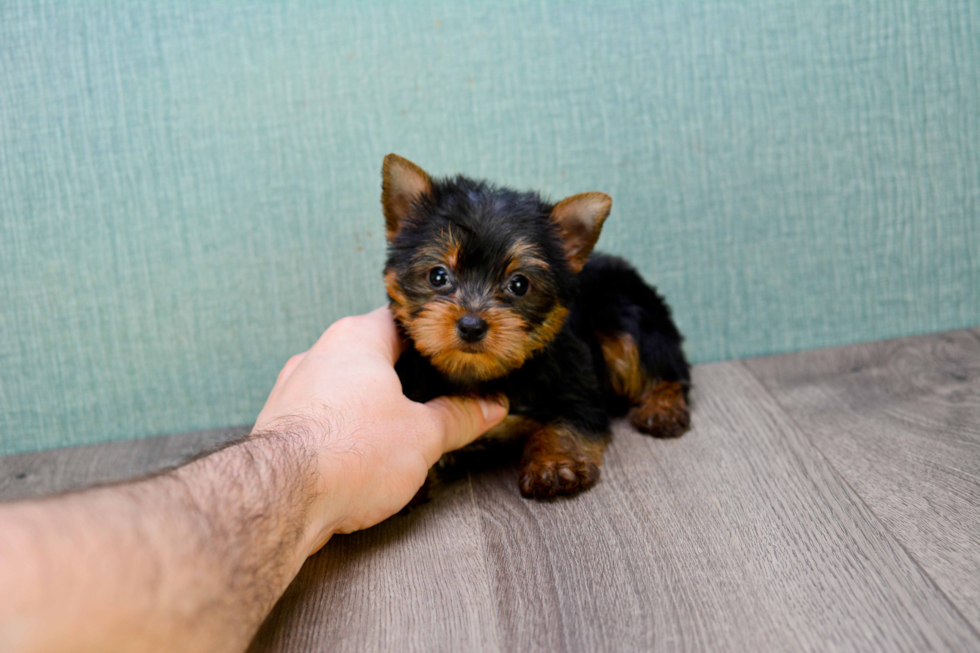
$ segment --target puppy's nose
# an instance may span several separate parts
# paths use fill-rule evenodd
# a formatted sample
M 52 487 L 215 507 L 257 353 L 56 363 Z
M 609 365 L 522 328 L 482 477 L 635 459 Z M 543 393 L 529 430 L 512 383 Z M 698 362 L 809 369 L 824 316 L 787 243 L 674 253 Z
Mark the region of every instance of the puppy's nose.
M 467 313 L 457 321 L 457 330 L 462 340 L 469 343 L 475 343 L 482 339 L 488 330 L 488 325 L 486 321 L 477 315 L 472 313 Z

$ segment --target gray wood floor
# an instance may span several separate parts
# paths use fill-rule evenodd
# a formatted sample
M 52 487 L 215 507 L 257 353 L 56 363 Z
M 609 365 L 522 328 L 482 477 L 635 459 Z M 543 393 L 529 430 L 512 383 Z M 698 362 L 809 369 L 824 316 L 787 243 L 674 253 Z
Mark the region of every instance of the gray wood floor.
M 576 498 L 536 504 L 519 496 L 513 468 L 471 474 L 425 507 L 361 533 L 334 538 L 322 552 L 310 559 L 258 634 L 252 651 L 491 651 L 830 650 L 867 651 L 980 650 L 980 330 L 963 331 L 696 367 L 692 432 L 678 440 L 656 441 L 618 424 L 599 486 Z M 170 465 L 247 429 L 178 435 L 0 458 L 0 500 L 28 497 L 124 477 Z

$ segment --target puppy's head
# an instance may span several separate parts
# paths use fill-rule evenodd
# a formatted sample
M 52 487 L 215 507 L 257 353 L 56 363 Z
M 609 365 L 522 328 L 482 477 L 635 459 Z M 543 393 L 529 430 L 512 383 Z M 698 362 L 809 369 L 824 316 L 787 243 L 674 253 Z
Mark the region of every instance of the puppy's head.
M 469 384 L 501 377 L 520 367 L 533 353 L 547 346 L 559 332 L 567 315 L 576 276 L 588 258 L 612 205 L 610 196 L 596 192 L 575 195 L 553 205 L 534 192 L 513 192 L 460 176 L 452 179 L 434 179 L 413 163 L 391 153 L 384 160 L 382 202 L 389 245 L 385 279 L 393 315 L 414 342 L 416 349 L 444 374 L 459 383 Z

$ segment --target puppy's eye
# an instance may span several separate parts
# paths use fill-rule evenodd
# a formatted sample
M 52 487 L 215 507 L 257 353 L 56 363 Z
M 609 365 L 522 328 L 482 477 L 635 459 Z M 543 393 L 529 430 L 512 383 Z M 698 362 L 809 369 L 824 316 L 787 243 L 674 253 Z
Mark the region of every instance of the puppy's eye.
M 442 287 L 447 284 L 449 279 L 448 272 L 442 267 L 436 267 L 429 271 L 429 281 L 432 286 L 436 288 Z
M 511 293 L 517 296 L 522 296 L 526 294 L 529 288 L 529 282 L 527 278 L 522 275 L 516 275 L 509 281 L 508 289 Z

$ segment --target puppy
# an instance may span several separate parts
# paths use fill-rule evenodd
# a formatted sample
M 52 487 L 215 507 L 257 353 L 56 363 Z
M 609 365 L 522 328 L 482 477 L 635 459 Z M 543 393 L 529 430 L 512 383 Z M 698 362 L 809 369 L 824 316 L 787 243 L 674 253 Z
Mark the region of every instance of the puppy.
M 464 177 L 435 179 L 406 159 L 390 153 L 383 162 L 382 204 L 389 250 L 384 275 L 392 313 L 409 345 L 396 367 L 407 397 L 421 402 L 445 394 L 507 395 L 511 413 L 504 424 L 483 438 L 521 438 L 523 450 L 519 471 L 519 489 L 524 496 L 542 499 L 575 493 L 596 484 L 612 416 L 627 413 L 638 430 L 657 437 L 678 437 L 689 428 L 690 369 L 681 347 L 682 338 L 663 299 L 623 259 L 592 252 L 613 203 L 609 196 L 600 192 L 580 193 L 553 204 L 534 192 L 519 192 Z

